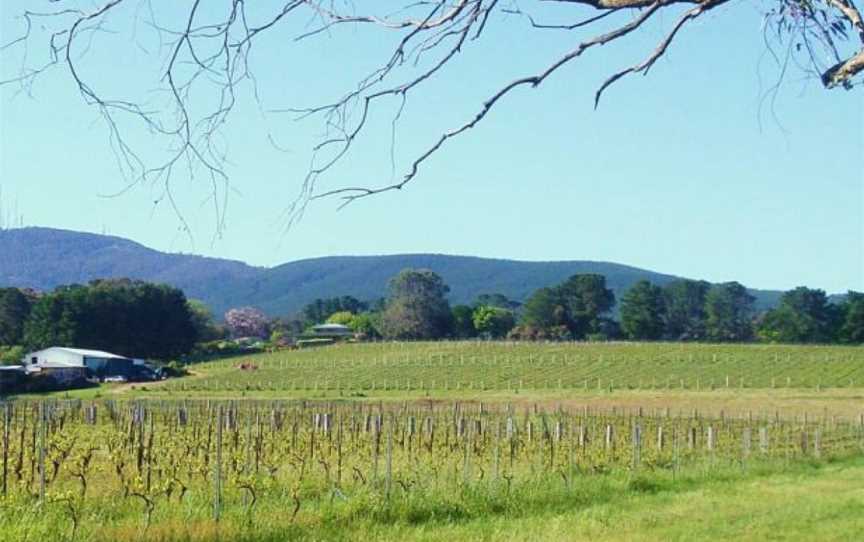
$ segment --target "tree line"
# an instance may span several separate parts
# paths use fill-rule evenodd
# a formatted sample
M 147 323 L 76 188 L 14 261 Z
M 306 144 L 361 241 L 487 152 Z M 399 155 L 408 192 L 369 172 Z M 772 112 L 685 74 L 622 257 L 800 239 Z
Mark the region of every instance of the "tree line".
M 835 343 L 864 344 L 864 293 L 850 291 L 840 302 L 833 303 L 823 290 L 798 287 L 783 294 L 776 308 L 760 312 L 754 309 L 754 299 L 743 285 L 733 281 L 719 284 L 682 279 L 660 286 L 645 280 L 637 282 L 622 295 L 617 319 L 612 317 L 617 300 L 602 274 L 576 274 L 557 285 L 537 289 L 523 304 L 500 294 L 481 294 L 472 304 L 449 305 L 449 287 L 437 273 L 422 269 L 405 269 L 389 281 L 387 298 L 365 301 L 345 296 L 314 300 L 294 317 L 271 319 L 255 307 L 232 308 L 224 316 L 224 324 L 216 322 L 205 304 L 187 299 L 182 291 L 174 287 L 125 279 L 95 280 L 86 285 L 61 286 L 48 294 L 14 288 L 0 288 L 0 360 L 17 363 L 26 351 L 59 345 L 105 350 L 126 356 L 165 360 L 176 359 L 192 352 L 196 344 L 228 338 L 252 337 L 270 341 L 274 345 L 286 344 L 290 338 L 309 334 L 312 326 L 325 322 L 347 325 L 360 338 L 398 340 L 468 339 L 475 338 L 525 340 L 650 340 L 732 342 Z
M 86 285 L 62 286 L 47 294 L 13 288 L 0 289 L 0 352 L 4 362 L 18 362 L 26 352 L 53 346 L 72 346 L 106 351 L 124 356 L 163 360 L 174 359 L 189 352 L 202 335 L 203 326 L 208 325 L 199 305 L 189 302 L 182 291 L 171 286 L 124 279 L 94 280 Z
M 618 320 L 612 317 L 617 300 L 601 274 L 575 274 L 560 284 L 538 289 L 522 304 L 501 294 L 483 294 L 470 305 L 450 306 L 447 300 L 449 289 L 441 277 L 432 271 L 405 269 L 390 281 L 388 298 L 372 302 L 362 302 L 348 296 L 326 300 L 319 299 L 303 308 L 298 318 L 280 321 L 284 329 L 295 330 L 325 322 L 345 324 L 364 336 L 404 340 L 430 340 L 446 338 L 508 338 L 518 340 L 611 340 L 616 339 L 727 342 L 839 343 L 864 344 L 864 293 L 850 291 L 840 303 L 833 303 L 823 290 L 799 287 L 784 293 L 776 308 L 760 312 L 755 309 L 755 298 L 738 281 L 716 284 L 679 278 L 661 287 L 646 280 L 637 282 L 621 296 Z

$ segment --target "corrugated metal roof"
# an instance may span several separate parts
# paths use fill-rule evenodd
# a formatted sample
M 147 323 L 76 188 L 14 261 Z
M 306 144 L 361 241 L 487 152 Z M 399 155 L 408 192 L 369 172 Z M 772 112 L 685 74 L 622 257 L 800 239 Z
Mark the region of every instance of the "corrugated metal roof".
M 82 356 L 87 357 L 91 357 L 113 359 L 129 359 L 122 356 L 102 351 L 69 347 L 50 347 L 50 348 L 40 351 L 40 353 L 52 350 L 60 350 Z
M 313 329 L 318 330 L 331 330 L 350 331 L 350 327 L 340 324 L 335 324 L 332 323 L 328 324 L 324 324 L 313 326 Z

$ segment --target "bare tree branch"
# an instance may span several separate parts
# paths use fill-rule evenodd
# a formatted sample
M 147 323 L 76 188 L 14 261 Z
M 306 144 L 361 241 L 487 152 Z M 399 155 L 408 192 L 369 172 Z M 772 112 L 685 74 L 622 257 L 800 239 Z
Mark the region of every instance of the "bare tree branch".
M 595 108 L 604 92 L 623 77 L 636 73 L 647 74 L 655 63 L 669 51 L 684 26 L 730 0 L 522 0 L 522 8 L 513 0 L 403 0 L 396 9 L 381 7 L 386 2 L 338 2 L 331 0 L 281 0 L 265 5 L 244 0 L 224 0 L 218 3 L 189 0 L 186 4 L 154 3 L 150 0 L 41 0 L 47 8 L 22 11 L 22 33 L 0 46 L 0 55 L 15 55 L 22 60 L 21 70 L 0 81 L 0 85 L 15 85 L 29 93 L 35 80 L 57 65 L 65 68 L 86 104 L 93 106 L 108 127 L 108 138 L 126 182 L 120 194 L 142 184 L 160 188 L 154 205 L 164 200 L 175 211 L 183 228 L 188 229 L 171 187 L 180 167 L 189 178 L 204 177 L 211 188 L 218 232 L 223 228 L 228 193 L 233 190 L 226 169 L 228 157 L 221 138 L 239 100 L 242 83 L 248 83 L 260 111 L 264 113 L 250 59 L 263 36 L 289 34 L 291 44 L 335 33 L 344 27 L 367 27 L 394 36 L 392 48 L 376 67 L 330 101 L 305 107 L 295 106 L 266 109 L 268 114 L 291 114 L 294 119 L 318 119 L 324 129 L 321 139 L 312 146 L 308 171 L 299 181 L 299 196 L 285 213 L 288 227 L 301 217 L 309 201 L 334 196 L 342 199 L 340 207 L 374 194 L 401 189 L 418 176 L 428 160 L 449 142 L 480 124 L 507 95 L 522 87 L 535 88 L 591 48 L 623 39 L 660 12 L 673 14 L 674 23 L 642 61 L 608 76 L 595 93 Z M 408 161 L 405 172 L 396 177 L 396 125 L 414 95 L 443 74 L 467 46 L 481 47 L 483 35 L 515 17 L 525 18 L 537 31 L 560 31 L 568 38 L 583 31 L 564 56 L 552 57 L 534 74 L 497 84 L 472 117 L 433 138 L 427 148 Z M 849 87 L 864 70 L 864 24 L 854 0 L 770 0 L 765 12 L 766 36 L 783 44 L 789 56 L 783 65 L 799 66 L 808 75 L 817 74 L 826 88 Z M 86 74 L 85 59 L 109 29 L 110 21 L 129 21 L 155 32 L 160 50 L 149 54 L 161 63 L 153 100 L 107 97 Z M 319 190 L 319 179 L 348 156 L 377 113 L 373 106 L 392 97 L 397 107 L 390 119 L 391 132 L 390 163 L 394 182 Z M 152 149 L 134 146 L 127 130 L 142 129 L 164 143 L 164 154 L 158 159 L 147 157 Z M 41 39 L 49 52 L 43 62 L 31 61 L 30 45 Z M 557 5 L 560 20 L 549 20 L 548 10 L 538 17 L 544 5 Z M 859 42 L 851 52 L 847 44 L 849 28 L 853 30 Z M 629 22 L 617 18 L 629 13 Z

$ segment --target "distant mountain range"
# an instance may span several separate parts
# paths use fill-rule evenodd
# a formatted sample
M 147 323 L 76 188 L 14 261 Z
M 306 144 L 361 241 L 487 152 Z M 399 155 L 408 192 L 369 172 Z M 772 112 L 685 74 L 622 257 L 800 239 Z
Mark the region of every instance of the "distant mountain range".
M 337 256 L 295 261 L 271 268 L 253 267 L 237 261 L 182 254 L 163 253 L 124 238 L 62 230 L 33 227 L 0 231 L 0 286 L 13 286 L 49 290 L 59 285 L 86 282 L 98 278 L 126 277 L 170 284 L 184 290 L 188 297 L 202 300 L 211 307 L 217 317 L 232 307 L 253 305 L 273 316 L 291 315 L 316 298 L 351 295 L 361 300 L 371 300 L 386 296 L 387 281 L 404 268 L 428 268 L 441 275 L 451 289 L 450 303 L 469 303 L 481 294 L 500 293 L 522 302 L 537 288 L 557 284 L 576 273 L 597 273 L 605 275 L 618 300 L 635 281 L 646 279 L 661 286 L 679 277 L 614 263 L 585 261 L 530 262 L 432 254 L 369 256 Z M 760 310 L 774 306 L 783 292 L 751 289 Z

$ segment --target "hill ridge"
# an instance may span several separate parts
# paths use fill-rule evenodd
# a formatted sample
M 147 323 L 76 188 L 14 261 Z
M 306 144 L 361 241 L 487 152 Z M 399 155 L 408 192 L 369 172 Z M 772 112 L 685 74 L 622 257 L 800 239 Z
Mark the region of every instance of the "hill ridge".
M 210 305 L 217 317 L 230 307 L 253 305 L 274 316 L 290 315 L 315 298 L 351 295 L 363 301 L 385 296 L 388 279 L 406 267 L 427 267 L 440 274 L 451 288 L 450 303 L 467 303 L 484 293 L 500 293 L 521 301 L 539 287 L 555 285 L 575 273 L 601 273 L 620 301 L 623 292 L 638 280 L 647 279 L 661 286 L 681 277 L 618 263 L 593 260 L 564 260 L 534 261 L 434 253 L 322 256 L 297 260 L 271 267 L 255 267 L 241 261 L 190 254 L 162 252 L 124 237 L 43 227 L 0 230 L 0 286 L 15 286 L 49 290 L 61 284 L 84 283 L 94 279 L 124 277 L 167 283 L 183 289 L 189 297 L 200 299 Z M 757 298 L 757 308 L 767 308 L 775 304 L 782 292 L 766 290 L 751 290 Z

